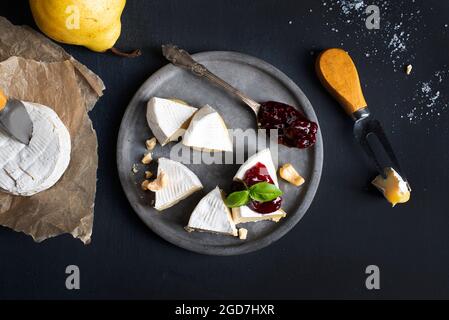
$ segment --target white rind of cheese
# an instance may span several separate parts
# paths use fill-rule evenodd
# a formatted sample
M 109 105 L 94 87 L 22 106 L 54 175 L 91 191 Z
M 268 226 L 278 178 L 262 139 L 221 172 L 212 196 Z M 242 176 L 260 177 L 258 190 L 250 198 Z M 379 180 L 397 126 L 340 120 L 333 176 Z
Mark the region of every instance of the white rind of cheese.
M 273 181 L 276 186 L 279 186 L 277 176 L 277 171 L 273 161 L 270 149 L 267 148 L 260 151 L 249 158 L 247 160 L 245 163 L 243 163 L 235 175 L 233 180 L 237 180 L 242 181 L 247 171 L 253 167 L 259 162 L 263 164 L 267 167 L 268 172 Z
M 147 111 L 146 115 L 148 124 L 154 135 L 161 145 L 163 146 L 172 141 L 176 141 L 183 133 L 188 124 L 190 119 L 197 110 L 198 109 L 169 99 L 153 97 L 147 104 Z
M 159 164 L 158 169 L 158 176 L 163 171 L 166 175 L 168 179 L 167 185 L 160 190 L 155 192 L 155 209 L 161 211 L 173 206 L 197 191 L 203 188 L 203 186 L 197 176 L 189 169 L 184 165 L 179 162 L 164 158 L 160 158 L 158 161 Z
M 271 178 L 276 186 L 278 186 L 277 171 L 272 158 L 270 150 L 268 148 L 260 151 L 249 158 L 239 169 L 234 177 L 234 180 L 242 181 L 247 171 L 253 167 L 259 162 L 265 165 Z M 267 214 L 261 214 L 256 212 L 245 206 L 240 207 L 232 208 L 232 214 L 234 222 L 237 224 L 241 223 L 254 222 L 265 220 L 271 220 L 277 222 L 282 218 L 286 216 L 286 211 L 280 210 Z
M 189 126 L 184 135 L 182 142 L 185 145 L 197 149 L 205 151 L 220 151 L 233 152 L 233 143 L 227 127 L 223 119 L 217 111 L 208 105 L 206 105 L 196 112 L 191 121 Z
M 30 196 L 51 188 L 62 176 L 66 170 L 70 162 L 71 144 L 70 135 L 67 129 L 56 113 L 51 109 L 45 106 L 39 104 L 28 102 L 24 102 L 25 107 L 33 123 L 33 133 L 29 145 L 25 145 L 19 142 L 0 131 L 0 189 L 11 194 L 23 196 Z
M 194 231 L 207 232 L 230 235 L 234 236 L 238 236 L 238 232 L 232 219 L 230 209 L 224 204 L 222 191 L 217 187 L 204 197 L 203 197 L 195 208 L 190 217 L 186 230 L 190 232 Z

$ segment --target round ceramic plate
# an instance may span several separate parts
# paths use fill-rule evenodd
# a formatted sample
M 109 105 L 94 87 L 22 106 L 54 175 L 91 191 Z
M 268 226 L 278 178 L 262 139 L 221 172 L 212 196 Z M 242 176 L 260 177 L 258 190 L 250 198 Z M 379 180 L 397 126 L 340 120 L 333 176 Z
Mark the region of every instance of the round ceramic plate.
M 260 249 L 276 241 L 292 229 L 305 214 L 313 199 L 319 184 L 323 161 L 323 146 L 321 132 L 317 136 L 317 143 L 312 147 L 305 150 L 290 148 L 280 145 L 278 151 L 280 164 L 291 162 L 305 178 L 306 183 L 298 188 L 280 180 L 280 187 L 284 192 L 283 208 L 287 213 L 287 217 L 276 223 L 268 221 L 238 225 L 248 229 L 248 238 L 244 241 L 231 236 L 197 232 L 187 233 L 184 228 L 187 224 L 191 213 L 200 199 L 218 185 L 225 190 L 229 188 L 233 178 L 240 165 L 236 164 L 219 165 L 186 164 L 200 179 L 205 188 L 172 207 L 161 212 L 156 211 L 151 205 L 152 193 L 140 190 L 145 170 L 156 172 L 157 161 L 148 167 L 139 163 L 146 150 L 145 141 L 153 136 L 146 122 L 146 106 L 149 99 L 155 96 L 165 98 L 178 98 L 198 107 L 208 104 L 215 108 L 221 115 L 229 128 L 236 129 L 256 128 L 255 114 L 238 100 L 216 87 L 184 70 L 169 64 L 154 74 L 143 84 L 130 103 L 122 120 L 118 141 L 117 152 L 118 169 L 122 185 L 128 199 L 136 212 L 149 228 L 168 241 L 180 247 L 200 253 L 215 255 L 234 255 L 246 253 Z M 273 66 L 254 57 L 232 52 L 205 52 L 192 56 L 212 71 L 257 101 L 275 100 L 295 106 L 302 110 L 309 119 L 318 123 L 315 113 L 308 99 L 293 81 Z M 170 150 L 177 143 L 171 143 L 163 147 L 158 144 L 153 153 L 153 158 L 165 157 L 169 158 Z M 138 169 L 137 173 L 132 172 L 133 165 Z

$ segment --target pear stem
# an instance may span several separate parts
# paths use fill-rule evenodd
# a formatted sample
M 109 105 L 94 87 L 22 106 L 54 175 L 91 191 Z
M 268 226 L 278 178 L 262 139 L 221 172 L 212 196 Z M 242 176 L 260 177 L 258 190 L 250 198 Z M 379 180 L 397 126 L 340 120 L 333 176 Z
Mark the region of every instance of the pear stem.
M 136 49 L 128 53 L 129 52 L 124 52 L 114 47 L 113 46 L 110 50 L 112 53 L 118 56 L 130 58 L 134 58 L 140 56 L 142 53 L 140 49 Z

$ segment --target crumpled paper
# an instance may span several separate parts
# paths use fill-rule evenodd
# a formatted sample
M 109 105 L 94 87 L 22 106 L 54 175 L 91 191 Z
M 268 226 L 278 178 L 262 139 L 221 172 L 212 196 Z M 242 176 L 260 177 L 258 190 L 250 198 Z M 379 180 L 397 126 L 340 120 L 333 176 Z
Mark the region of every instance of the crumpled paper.
M 50 189 L 30 197 L 15 196 L 0 192 L 0 225 L 8 227 L 16 231 L 30 235 L 37 242 L 62 234 L 69 233 L 87 245 L 91 240 L 93 221 L 93 212 L 96 189 L 96 173 L 98 165 L 97 146 L 97 139 L 87 112 L 92 109 L 105 87 L 101 79 L 86 67 L 72 57 L 59 46 L 29 27 L 12 25 L 7 19 L 0 16 L 0 86 L 8 96 L 49 106 L 54 109 L 67 127 L 71 135 L 72 148 L 70 165 L 60 181 Z

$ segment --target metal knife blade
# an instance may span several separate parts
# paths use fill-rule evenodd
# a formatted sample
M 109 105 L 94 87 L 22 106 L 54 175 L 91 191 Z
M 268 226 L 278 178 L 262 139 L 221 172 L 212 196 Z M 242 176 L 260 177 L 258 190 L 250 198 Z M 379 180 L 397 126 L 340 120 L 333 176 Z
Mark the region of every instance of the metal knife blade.
M 384 168 L 389 167 L 393 167 L 406 182 L 407 180 L 405 174 L 401 168 L 392 146 L 388 139 L 386 134 L 380 122 L 371 116 L 367 116 L 356 121 L 354 125 L 354 135 L 356 139 L 360 144 L 366 153 L 375 165 L 378 172 L 385 178 L 385 173 Z M 369 113 L 368 109 L 365 107 L 365 112 Z
M 21 101 L 14 99 L 8 99 L 5 106 L 0 112 L 0 128 L 4 130 L 7 134 L 24 144 L 28 145 L 31 139 L 33 131 L 33 124 L 29 115 L 24 105 Z

